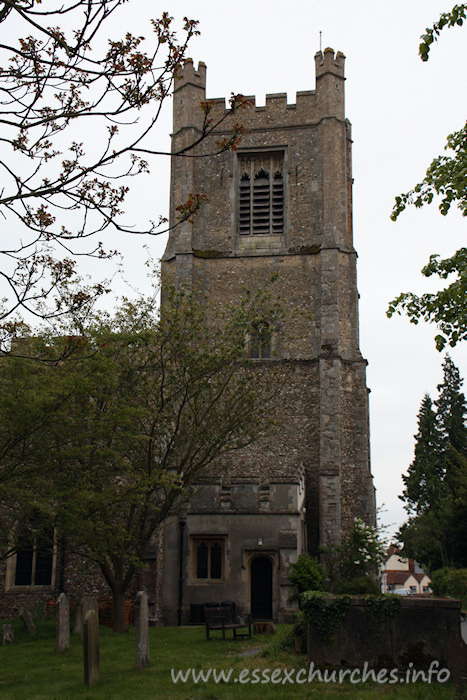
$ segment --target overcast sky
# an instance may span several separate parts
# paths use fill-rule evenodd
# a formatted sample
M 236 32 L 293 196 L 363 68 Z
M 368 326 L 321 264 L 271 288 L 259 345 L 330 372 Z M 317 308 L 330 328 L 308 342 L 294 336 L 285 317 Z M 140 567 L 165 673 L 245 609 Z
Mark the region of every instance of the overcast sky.
M 166 5 L 156 0 L 130 0 L 115 19 L 115 36 L 125 30 L 150 37 L 149 19 L 167 10 L 181 20 L 184 15 L 200 20 L 201 36 L 193 39 L 190 56 L 207 64 L 207 98 L 226 97 L 232 92 L 256 96 L 256 104 L 263 104 L 266 93 L 287 92 L 289 103 L 295 103 L 295 92 L 315 88 L 314 55 L 319 49 L 322 31 L 322 48 L 331 47 L 346 54 L 346 113 L 353 127 L 354 243 L 358 253 L 358 283 L 360 295 L 361 350 L 369 363 L 371 453 L 378 503 L 387 505 L 383 520 L 398 526 L 404 521 L 404 511 L 398 497 L 402 490 L 401 475 L 412 462 L 418 410 L 425 391 L 435 397 L 437 384 L 442 380 L 442 356 L 434 347 L 435 328 L 424 324 L 411 325 L 405 317 L 386 319 L 387 302 L 403 291 L 423 291 L 437 286 L 418 272 L 433 252 L 446 256 L 465 243 L 466 222 L 456 210 L 443 219 L 435 206 L 403 213 L 396 224 L 389 219 L 395 195 L 407 190 L 422 178 L 432 158 L 442 152 L 447 134 L 462 127 L 467 115 L 466 66 L 467 28 L 446 29 L 424 65 L 418 57 L 419 36 L 445 11 L 450 10 L 454 0 L 394 0 L 387 2 L 372 0 L 287 0 L 239 0 L 235 2 L 170 0 Z M 169 159 L 161 158 L 152 164 L 151 175 L 139 179 L 127 203 L 127 223 L 168 213 Z M 141 286 L 146 243 L 155 258 L 162 256 L 165 237 L 116 242 L 123 251 L 125 276 L 132 285 Z M 169 148 L 168 138 L 171 128 L 171 106 L 169 102 L 156 136 L 157 146 Z M 450 352 L 462 375 L 467 376 L 467 347 L 465 343 Z M 117 279 L 115 286 L 125 289 Z

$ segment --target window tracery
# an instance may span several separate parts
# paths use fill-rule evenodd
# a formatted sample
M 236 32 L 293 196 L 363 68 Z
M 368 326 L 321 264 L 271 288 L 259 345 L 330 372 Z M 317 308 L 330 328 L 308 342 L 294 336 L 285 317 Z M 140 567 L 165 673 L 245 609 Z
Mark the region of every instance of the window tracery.
M 238 205 L 238 228 L 240 235 L 251 235 L 282 234 L 284 223 L 284 199 L 283 154 L 278 152 L 271 154 L 244 154 L 239 156 L 239 165 L 240 171 Z

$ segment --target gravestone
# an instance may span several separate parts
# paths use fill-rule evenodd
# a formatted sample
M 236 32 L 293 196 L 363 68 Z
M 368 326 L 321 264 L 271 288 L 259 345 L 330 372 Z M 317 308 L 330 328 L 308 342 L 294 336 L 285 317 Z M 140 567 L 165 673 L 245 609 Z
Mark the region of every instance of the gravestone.
M 29 611 L 23 607 L 20 610 L 20 617 L 23 623 L 24 627 L 31 636 L 36 636 L 36 628 L 31 615 Z
M 99 679 L 99 666 L 100 662 L 99 655 L 99 626 L 98 613 L 93 609 L 87 611 L 84 619 L 83 626 L 84 658 L 84 682 L 88 687 L 92 687 L 98 683 Z
M 96 599 L 86 596 L 80 600 L 80 601 L 76 611 L 74 627 L 73 634 L 80 635 L 83 639 L 83 623 L 85 618 L 88 611 L 94 610 L 98 617 L 98 602 Z
M 136 596 L 133 610 L 135 631 L 135 662 L 136 668 L 140 669 L 149 666 L 149 620 L 148 599 L 146 591 L 139 591 Z
M 70 631 L 69 608 L 69 602 L 66 594 L 62 592 L 57 599 L 56 612 L 56 651 L 60 654 L 70 646 Z
M 12 625 L 10 624 L 4 624 L 2 627 L 2 645 L 5 645 L 13 643 L 14 639 L 14 630 Z

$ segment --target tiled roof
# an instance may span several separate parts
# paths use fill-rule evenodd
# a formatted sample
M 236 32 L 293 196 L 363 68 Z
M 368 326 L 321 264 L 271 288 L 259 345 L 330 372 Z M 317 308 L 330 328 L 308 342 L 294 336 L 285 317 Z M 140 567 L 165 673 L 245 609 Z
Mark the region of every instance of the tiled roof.
M 415 579 L 417 576 L 408 571 L 397 571 L 389 570 L 386 572 L 387 582 L 388 585 L 403 585 L 412 575 Z

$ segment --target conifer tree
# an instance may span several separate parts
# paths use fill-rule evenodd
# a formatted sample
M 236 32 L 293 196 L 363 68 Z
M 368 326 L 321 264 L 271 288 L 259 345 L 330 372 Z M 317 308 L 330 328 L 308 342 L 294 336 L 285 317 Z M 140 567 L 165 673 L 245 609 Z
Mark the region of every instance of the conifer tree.
M 407 475 L 402 477 L 406 488 L 400 498 L 406 502 L 406 509 L 410 512 L 420 513 L 424 512 L 440 500 L 443 476 L 442 472 L 441 437 L 436 414 L 432 407 L 432 401 L 428 393 L 423 398 L 418 416 L 418 431 L 416 435 L 415 455 Z
M 408 522 L 401 527 L 398 535 L 408 556 L 415 558 L 432 569 L 441 566 L 467 566 L 467 498 L 467 450 L 466 399 L 461 390 L 463 381 L 457 368 L 450 357 L 446 356 L 443 366 L 444 374 L 443 382 L 438 385 L 439 397 L 434 403 L 437 410 L 433 410 L 431 399 L 425 394 L 419 413 L 419 428 L 416 436 L 415 457 L 404 479 L 405 488 L 401 497 L 410 516 Z
M 437 409 L 437 419 L 441 433 L 442 449 L 447 453 L 451 448 L 462 454 L 467 451 L 467 428 L 465 419 L 467 411 L 467 406 L 465 397 L 461 390 L 463 382 L 458 369 L 448 354 L 443 363 L 444 377 L 443 383 L 438 385 L 439 397 L 435 402 Z

